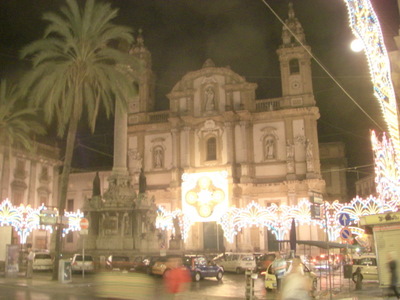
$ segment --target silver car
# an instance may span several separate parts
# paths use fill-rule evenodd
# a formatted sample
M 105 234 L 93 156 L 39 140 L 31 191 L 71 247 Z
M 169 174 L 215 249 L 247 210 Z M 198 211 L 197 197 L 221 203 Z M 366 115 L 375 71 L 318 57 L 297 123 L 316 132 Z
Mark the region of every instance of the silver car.
M 89 272 L 94 271 L 94 261 L 92 256 L 90 255 L 85 255 L 84 258 L 82 254 L 75 254 L 71 260 L 71 268 L 73 272 L 78 272 L 87 271 Z
M 48 271 L 53 269 L 53 260 L 50 254 L 48 253 L 36 252 L 38 253 L 34 253 L 33 264 L 32 263 L 33 269 L 34 271 L 38 271 L 42 270 L 44 271 Z

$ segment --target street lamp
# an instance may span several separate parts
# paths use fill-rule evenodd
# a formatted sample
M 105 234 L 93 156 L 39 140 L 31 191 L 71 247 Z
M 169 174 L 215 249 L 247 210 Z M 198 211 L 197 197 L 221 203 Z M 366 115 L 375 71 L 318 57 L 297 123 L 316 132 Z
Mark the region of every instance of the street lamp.
M 364 46 L 361 40 L 360 39 L 356 39 L 351 42 L 350 47 L 353 52 L 361 52 L 364 48 Z

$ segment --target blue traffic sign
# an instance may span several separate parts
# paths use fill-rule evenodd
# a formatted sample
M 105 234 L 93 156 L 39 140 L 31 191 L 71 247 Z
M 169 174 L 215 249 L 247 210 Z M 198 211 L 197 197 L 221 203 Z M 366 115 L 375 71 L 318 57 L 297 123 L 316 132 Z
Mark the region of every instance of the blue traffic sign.
M 351 230 L 349 228 L 345 227 L 341 230 L 340 234 L 341 238 L 346 240 L 350 238 L 351 236 Z
M 348 226 L 350 223 L 350 215 L 347 213 L 341 213 L 338 218 L 339 220 L 340 225 L 344 226 Z

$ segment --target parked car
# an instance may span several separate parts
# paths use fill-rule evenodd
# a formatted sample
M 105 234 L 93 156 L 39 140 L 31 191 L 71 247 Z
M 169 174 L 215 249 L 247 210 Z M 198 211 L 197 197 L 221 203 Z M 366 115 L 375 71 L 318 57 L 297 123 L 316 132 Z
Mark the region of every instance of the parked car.
M 375 254 L 365 254 L 359 256 L 353 257 L 352 273 L 353 272 L 354 273 L 359 266 L 361 269 L 361 273 L 363 276 L 363 280 L 368 281 L 379 281 L 378 274 L 377 259 Z
M 275 274 L 272 269 L 272 265 L 270 265 L 265 272 L 265 288 L 267 291 L 276 289 L 277 287 L 276 277 Z M 316 294 L 318 287 L 318 276 L 302 263 L 304 274 L 311 281 L 311 285 L 312 289 L 311 293 L 313 297 L 317 295 Z M 291 260 L 287 260 L 286 268 L 289 269 L 291 264 Z
M 152 265 L 150 274 L 155 275 L 163 276 L 165 272 L 168 268 L 167 264 L 168 258 L 167 256 L 161 256 L 156 259 L 155 260 L 153 265 Z
M 322 254 L 312 259 L 312 264 L 314 272 L 315 271 L 332 271 L 338 269 L 340 266 L 340 262 L 335 255 L 330 255 L 328 258 L 328 255 Z
M 139 272 L 143 272 L 148 274 L 150 275 L 152 271 L 152 268 L 155 263 L 159 258 L 159 256 L 144 256 L 146 257 L 139 256 L 134 259 L 135 263 L 135 271 Z
M 183 263 L 190 271 L 193 281 L 199 281 L 204 278 L 210 277 L 214 277 L 218 280 L 222 279 L 224 272 L 223 268 L 218 265 L 212 261 L 208 262 L 206 258 L 207 257 L 195 255 L 192 256 L 190 255 L 185 255 L 183 258 Z
M 130 261 L 129 257 L 127 256 L 113 255 L 111 255 L 107 258 L 106 263 L 106 269 L 111 270 L 129 271 L 133 271 L 135 268 L 135 263 Z
M 251 253 L 225 253 L 225 254 L 217 256 L 214 260 L 217 264 L 221 266 L 225 272 L 235 272 L 238 274 L 243 273 L 248 269 L 252 270 L 256 270 L 256 263 L 255 256 Z
M 276 253 L 266 253 L 264 254 L 263 254 L 256 256 L 256 268 L 257 272 L 261 272 L 266 271 L 266 270 L 270 264 L 274 261 L 276 255 L 274 254 Z
M 91 272 L 94 271 L 94 261 L 92 256 L 90 255 L 85 255 L 83 258 L 82 254 L 74 254 L 73 258 L 71 260 L 71 268 L 72 272 L 82 272 L 83 270 Z
M 53 260 L 50 254 L 49 253 L 37 252 L 35 254 L 34 252 L 33 265 L 32 263 L 33 269 L 33 271 L 45 270 L 48 271 L 53 269 Z

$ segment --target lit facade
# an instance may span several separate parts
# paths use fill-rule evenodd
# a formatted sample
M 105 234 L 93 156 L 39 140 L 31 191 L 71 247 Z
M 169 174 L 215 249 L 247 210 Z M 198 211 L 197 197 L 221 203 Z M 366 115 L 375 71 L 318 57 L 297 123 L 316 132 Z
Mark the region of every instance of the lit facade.
M 154 81 L 151 69 L 151 55 L 139 36 L 137 45 L 130 52 L 142 59 L 147 69 L 140 80 L 138 97 L 132 100 L 129 105 L 127 138 L 128 142 L 128 170 L 136 182 L 142 167 L 147 179 L 147 194 L 156 200 L 156 204 L 168 211 L 181 210 L 183 214 L 193 221 L 189 229 L 184 244 L 186 250 L 214 249 L 245 250 L 267 250 L 275 237 L 265 228 L 252 227 L 242 229 L 233 243 L 223 239 L 217 224 L 224 211 L 230 207 L 244 208 L 253 201 L 264 207 L 274 204 L 281 205 L 295 205 L 304 199 L 308 200 L 312 192 L 323 193 L 325 185 L 321 175 L 317 129 L 319 114 L 313 94 L 311 71 L 311 61 L 302 27 L 290 5 L 287 26 L 298 36 L 296 41 L 285 27 L 282 33 L 282 43 L 277 51 L 281 71 L 282 97 L 271 99 L 255 99 L 256 84 L 247 81 L 228 67 L 217 67 L 210 58 L 204 64 L 201 69 L 187 73 L 173 88 L 168 95 L 170 110 L 154 112 Z M 317 229 L 306 226 L 307 230 L 299 229 L 298 239 L 319 239 Z M 161 244 L 169 244 L 167 234 Z
M 58 169 L 61 164 L 59 158 L 60 152 L 58 148 L 48 145 L 42 143 L 34 142 L 34 146 L 32 151 L 28 151 L 18 147 L 10 147 L 4 143 L 0 146 L 0 175 L 1 200 L 9 199 L 10 203 L 16 207 L 22 205 L 37 208 L 43 205 L 50 209 L 57 206 L 58 181 L 59 179 Z M 31 243 L 35 249 L 50 249 L 50 233 L 45 230 L 36 230 L 30 235 L 23 242 Z M 11 226 L 0 229 L 3 231 L 11 233 L 11 240 L 4 243 L 17 244 L 21 242 L 16 231 L 11 231 Z

